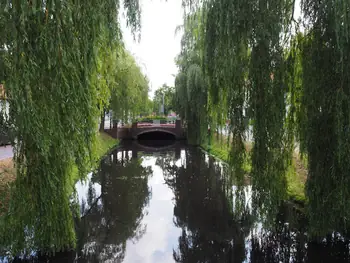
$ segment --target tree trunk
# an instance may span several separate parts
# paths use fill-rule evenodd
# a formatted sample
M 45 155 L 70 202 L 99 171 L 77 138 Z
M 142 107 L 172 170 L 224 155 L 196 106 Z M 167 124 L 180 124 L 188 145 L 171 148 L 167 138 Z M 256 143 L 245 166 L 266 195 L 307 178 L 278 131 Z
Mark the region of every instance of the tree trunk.
M 105 131 L 104 130 L 105 116 L 105 110 L 103 110 L 101 116 L 101 120 L 99 130 L 101 132 Z

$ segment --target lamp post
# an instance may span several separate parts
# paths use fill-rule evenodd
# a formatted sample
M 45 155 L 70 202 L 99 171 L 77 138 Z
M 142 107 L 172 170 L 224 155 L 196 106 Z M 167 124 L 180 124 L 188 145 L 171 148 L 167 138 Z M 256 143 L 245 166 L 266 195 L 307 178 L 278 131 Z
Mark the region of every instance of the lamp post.
M 160 113 L 164 115 L 164 93 L 162 93 L 162 102 L 160 106 Z

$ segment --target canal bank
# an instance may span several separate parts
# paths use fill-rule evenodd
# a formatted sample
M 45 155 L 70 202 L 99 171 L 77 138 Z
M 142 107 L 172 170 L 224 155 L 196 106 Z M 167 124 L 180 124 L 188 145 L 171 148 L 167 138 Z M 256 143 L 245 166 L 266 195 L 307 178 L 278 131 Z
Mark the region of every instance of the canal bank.
M 0 160 L 0 215 L 6 211 L 8 200 L 10 185 L 16 178 L 16 171 L 14 165 L 13 159 L 14 158 L 11 157 Z M 97 168 L 102 157 L 108 154 L 110 150 L 114 148 L 118 145 L 119 141 L 111 137 L 105 133 L 98 133 L 95 147 L 95 155 L 94 159 L 95 159 L 88 170 L 93 170 Z M 78 170 L 75 165 L 72 169 L 71 181 L 70 184 L 73 192 L 74 185 L 79 178 L 79 174 Z M 7 148 L 12 150 L 12 146 L 7 146 Z
M 286 175 L 288 200 L 296 203 L 303 206 L 306 204 L 307 200 L 305 194 L 305 187 L 307 176 L 307 170 L 304 162 L 300 158 L 298 154 L 294 153 L 291 165 L 287 169 Z M 227 142 L 227 136 L 213 136 L 210 142 L 211 143 L 201 144 L 200 147 L 212 155 L 227 163 L 229 162 L 229 158 L 230 148 Z M 250 153 L 253 146 L 253 142 L 245 142 L 246 155 L 246 159 L 244 162 L 243 169 L 248 177 L 251 170 L 251 158 Z

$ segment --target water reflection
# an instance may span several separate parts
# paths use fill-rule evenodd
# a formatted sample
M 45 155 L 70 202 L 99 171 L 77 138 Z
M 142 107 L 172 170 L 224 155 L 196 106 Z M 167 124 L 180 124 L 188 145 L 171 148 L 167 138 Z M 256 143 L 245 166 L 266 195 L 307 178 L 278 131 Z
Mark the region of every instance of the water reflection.
M 122 262 L 126 263 L 143 262 L 183 262 L 194 263 L 205 262 L 209 263 L 232 262 L 305 262 L 311 263 L 326 262 L 350 262 L 350 247 L 349 240 L 338 234 L 332 234 L 316 241 L 310 240 L 308 222 L 303 211 L 282 202 L 285 191 L 285 182 L 281 180 L 248 180 L 243 184 L 238 184 L 231 176 L 230 170 L 220 162 L 210 157 L 199 149 L 177 145 L 155 151 L 134 145 L 125 145 L 113 152 L 102 161 L 98 171 L 90 175 L 85 183 L 78 183 L 75 198 L 80 215 L 76 222 L 77 244 L 76 251 L 60 253 L 51 258 L 36 257 L 28 262 Z M 8 262 L 8 258 L 3 258 L 3 262 Z
M 133 142 L 133 143 L 136 147 L 136 144 L 141 150 L 148 151 L 152 151 L 156 152 L 161 150 L 165 150 L 171 148 L 177 144 L 178 142 L 179 141 L 171 140 L 157 140 L 156 142 L 148 140 L 138 140 L 137 142 Z
M 233 214 L 231 183 L 228 177 L 224 176 L 220 176 L 225 168 L 219 162 L 214 162 L 213 158 L 209 158 L 197 149 L 192 149 L 192 151 L 186 151 L 185 159 L 186 167 L 182 166 L 178 169 L 174 169 L 171 165 L 166 165 L 168 172 L 167 184 L 173 189 L 175 194 L 174 221 L 175 225 L 182 228 L 182 233 L 178 240 L 178 246 L 174 251 L 174 260 L 177 262 L 231 262 L 229 261 L 241 262 L 245 257 L 244 239 L 247 234 L 244 227 L 239 223 L 240 219 L 249 224 L 249 220 L 237 217 Z
M 98 172 L 93 175 L 90 181 L 87 197 L 87 203 L 81 201 L 81 220 L 77 223 L 78 251 L 78 262 L 122 262 L 125 256 L 126 241 L 131 239 L 136 242 L 142 237 L 146 230 L 146 226 L 141 222 L 146 212 L 143 208 L 149 203 L 150 191 L 147 183 L 149 177 L 152 173 L 151 167 L 141 165 L 141 160 L 136 158 L 132 158 L 132 153 L 124 151 L 121 152 L 114 152 L 102 161 Z

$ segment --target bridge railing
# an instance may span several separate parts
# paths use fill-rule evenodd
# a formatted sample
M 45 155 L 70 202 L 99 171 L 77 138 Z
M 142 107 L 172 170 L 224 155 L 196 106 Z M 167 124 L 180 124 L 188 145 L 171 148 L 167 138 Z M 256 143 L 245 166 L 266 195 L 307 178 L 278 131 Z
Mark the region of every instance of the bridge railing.
M 175 128 L 176 124 L 176 121 L 170 120 L 148 120 L 146 121 L 136 122 L 136 127 L 138 128 L 155 127 L 164 127 Z
M 134 122 L 131 126 L 125 127 L 114 127 L 111 129 L 104 129 L 108 134 L 115 138 L 122 139 L 136 139 L 140 133 L 158 131 L 163 132 L 167 132 L 175 135 L 177 139 L 181 139 L 185 138 L 184 129 L 181 120 L 176 120 L 175 123 L 169 123 L 165 124 L 154 122 L 142 125 L 142 123 Z

